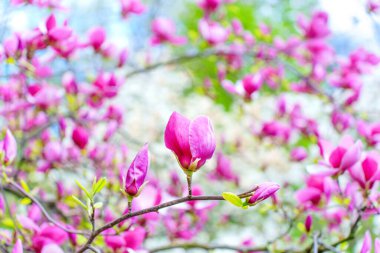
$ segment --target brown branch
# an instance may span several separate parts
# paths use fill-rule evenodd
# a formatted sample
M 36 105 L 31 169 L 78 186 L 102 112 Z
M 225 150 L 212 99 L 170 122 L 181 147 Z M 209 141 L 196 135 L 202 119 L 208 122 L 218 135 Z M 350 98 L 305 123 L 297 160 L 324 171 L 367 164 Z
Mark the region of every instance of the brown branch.
M 214 200 L 217 201 L 222 201 L 225 199 L 221 196 L 188 196 L 177 199 L 167 202 L 148 208 L 133 212 L 127 213 L 120 217 L 115 219 L 99 228 L 92 233 L 85 244 L 76 252 L 81 253 L 85 251 L 89 247 L 96 237 L 106 230 L 113 227 L 118 224 L 128 219 L 145 214 L 153 212 L 157 212 L 161 209 L 176 205 L 182 203 L 195 200 L 204 201 Z M 251 190 L 242 194 L 238 195 L 241 198 L 245 198 L 250 196 L 252 192 L 256 190 L 257 186 Z
M 10 185 L 18 191 L 19 193 L 25 197 L 29 198 L 30 200 L 38 206 L 44 215 L 49 221 L 55 225 L 68 233 L 76 234 L 89 235 L 90 235 L 88 232 L 84 231 L 70 229 L 66 227 L 59 222 L 57 221 L 53 218 L 50 215 L 41 203 L 34 197 L 30 194 L 25 191 L 24 189 L 14 182 L 13 181 L 9 181 L 8 184 Z
M 219 52 L 213 50 L 209 50 L 207 51 L 194 53 L 181 56 L 175 58 L 149 65 L 145 67 L 135 70 L 132 71 L 126 74 L 127 79 L 128 78 L 142 73 L 149 72 L 156 69 L 160 67 L 167 66 L 175 64 L 179 64 L 187 62 L 196 59 L 207 57 L 213 55 L 214 55 Z
M 157 252 L 169 250 L 181 248 L 184 249 L 202 249 L 206 251 L 217 250 L 226 250 L 244 253 L 253 252 L 269 252 L 269 249 L 266 247 L 241 247 L 226 245 L 212 245 L 212 246 L 204 244 L 194 243 L 179 243 L 177 244 L 173 244 L 155 248 L 148 251 L 150 253 L 155 253 Z

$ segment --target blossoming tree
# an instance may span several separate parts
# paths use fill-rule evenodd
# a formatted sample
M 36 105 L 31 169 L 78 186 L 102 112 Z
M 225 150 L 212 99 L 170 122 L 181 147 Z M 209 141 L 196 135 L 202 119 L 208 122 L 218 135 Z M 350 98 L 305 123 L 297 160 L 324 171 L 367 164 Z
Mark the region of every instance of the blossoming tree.
M 362 91 L 366 85 L 365 79 L 380 62 L 380 58 L 362 47 L 343 57 L 335 52 L 328 39 L 331 35 L 328 13 L 304 7 L 294 19 L 294 14 L 280 13 L 281 22 L 261 17 L 256 3 L 240 0 L 202 0 L 186 3 L 186 10 L 177 18 L 155 14 L 154 1 L 126 0 L 116 1 L 118 22 L 126 24 L 135 18 L 149 19 L 149 25 L 137 28 L 149 32 L 140 55 L 121 43 L 114 43 L 109 37 L 110 29 L 99 24 L 91 24 L 85 32 L 77 31 L 69 19 L 70 5 L 61 0 L 12 0 L 7 6 L 27 14 L 33 9 L 40 13 L 39 25 L 23 32 L 13 31 L 4 24 L 5 36 L 1 40 L 0 63 L 0 113 L 1 117 L 0 152 L 1 173 L 0 188 L 0 251 L 16 253 L 28 252 L 49 253 L 72 252 L 154 252 L 195 249 L 208 251 L 263 252 L 380 252 L 380 232 L 376 227 L 379 211 L 380 145 L 380 121 L 359 106 L 363 101 Z M 187 73 L 192 81 L 177 96 L 185 108 L 190 101 L 205 98 L 224 110 L 233 127 L 243 130 L 232 138 L 223 134 L 227 129 L 201 106 L 197 106 L 195 117 L 191 118 L 178 108 L 167 117 L 164 124 L 155 123 L 156 138 L 140 140 L 135 138 L 125 119 L 126 114 L 123 102 L 130 94 L 122 94 L 123 88 L 133 82 L 133 78 L 169 67 L 177 67 L 174 71 Z M 259 160 L 259 154 L 246 153 L 245 149 L 252 150 L 250 145 L 258 145 L 264 153 L 275 147 L 286 160 L 286 166 L 297 170 L 296 179 Z M 380 11 L 380 2 L 369 1 L 362 4 L 370 16 Z M 234 157 L 245 160 L 244 156 L 252 156 L 255 162 L 248 162 L 249 168 L 235 168 Z M 271 170 L 280 175 L 259 180 L 254 177 L 259 172 L 264 175 Z M 324 114 L 324 118 L 306 112 L 309 106 Z M 262 115 L 256 117 L 250 109 L 259 104 Z M 153 78 L 149 81 L 163 88 L 166 84 Z M 286 1 L 278 1 L 279 12 L 283 10 Z M 163 51 L 172 58 L 167 59 L 158 53 Z M 141 86 L 138 91 L 143 94 L 145 87 Z M 162 101 L 159 93 L 154 100 Z M 141 118 L 154 117 L 143 114 Z

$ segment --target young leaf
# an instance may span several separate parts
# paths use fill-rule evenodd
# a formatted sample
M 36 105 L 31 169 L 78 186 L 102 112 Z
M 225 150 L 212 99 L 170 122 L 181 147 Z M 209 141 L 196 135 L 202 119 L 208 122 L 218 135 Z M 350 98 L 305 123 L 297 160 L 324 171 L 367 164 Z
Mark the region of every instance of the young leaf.
M 106 178 L 102 177 L 104 178 L 102 178 L 97 182 L 94 184 L 93 191 L 93 195 L 97 194 L 98 193 L 103 189 L 107 182 Z
M 75 180 L 75 181 L 79 187 L 83 190 L 89 199 L 92 199 L 92 197 L 85 187 L 77 180 Z
M 94 208 L 97 209 L 102 208 L 103 204 L 102 202 L 98 202 L 94 204 Z
M 87 207 L 83 202 L 73 195 L 71 196 L 74 201 L 78 204 L 82 206 L 86 211 L 87 209 Z
M 228 192 L 224 192 L 223 191 L 222 196 L 225 200 L 238 207 L 243 207 L 243 203 L 241 199 L 236 195 L 234 193 Z
M 28 194 L 30 191 L 30 190 L 27 184 L 24 180 L 20 179 L 22 180 L 20 182 L 22 187 Z

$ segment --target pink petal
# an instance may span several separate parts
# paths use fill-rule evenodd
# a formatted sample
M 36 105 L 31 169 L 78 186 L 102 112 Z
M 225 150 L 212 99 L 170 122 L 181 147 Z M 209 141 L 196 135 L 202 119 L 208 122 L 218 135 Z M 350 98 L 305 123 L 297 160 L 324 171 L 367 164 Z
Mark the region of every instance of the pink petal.
M 346 153 L 346 149 L 343 148 L 338 146 L 331 154 L 329 160 L 330 164 L 335 168 L 339 168 L 341 165 L 342 159 L 345 153 Z
M 369 157 L 367 157 L 362 163 L 363 173 L 364 171 L 364 176 L 366 181 L 370 181 L 372 178 L 376 173 L 378 169 L 378 165 L 376 161 L 373 159 Z
M 59 41 L 67 39 L 71 36 L 72 32 L 72 30 L 70 28 L 66 27 L 56 27 L 58 28 L 54 28 L 50 31 L 49 32 L 49 36 L 55 40 Z
M 55 27 L 56 25 L 56 20 L 54 14 L 51 14 L 46 21 L 46 27 L 48 31 L 49 31 Z
M 190 120 L 186 118 L 177 112 L 173 112 L 166 127 L 164 136 L 165 142 L 166 147 L 174 152 L 182 166 L 182 167 L 186 168 L 190 165 L 191 161 L 191 154 L 189 142 L 189 134 Z
M 342 159 L 340 167 L 344 170 L 349 168 L 359 161 L 361 154 L 361 149 L 362 145 L 360 141 L 359 141 L 350 147 L 344 155 Z
M 13 248 L 12 252 L 10 253 L 23 253 L 23 247 L 22 243 L 20 239 L 17 239 L 17 241 Z
M 189 139 L 190 147 L 193 158 L 198 158 L 202 160 L 210 159 L 215 151 L 216 146 L 216 142 L 212 124 L 208 118 L 204 116 L 198 116 L 195 120 L 191 122 L 190 126 L 189 135 Z
M 372 241 L 371 236 L 369 231 L 368 230 L 365 234 L 365 235 L 362 247 L 360 253 L 369 253 L 371 251 L 372 245 Z
M 42 249 L 41 253 L 64 253 L 64 252 L 58 245 L 54 244 L 49 244 L 45 246 Z

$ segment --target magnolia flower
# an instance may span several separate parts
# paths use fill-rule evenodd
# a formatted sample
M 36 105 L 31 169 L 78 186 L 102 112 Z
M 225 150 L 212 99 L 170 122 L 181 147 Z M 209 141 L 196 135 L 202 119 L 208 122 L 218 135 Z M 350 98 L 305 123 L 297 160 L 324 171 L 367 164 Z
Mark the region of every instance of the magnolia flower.
M 93 27 L 88 33 L 88 40 L 89 45 L 93 47 L 95 51 L 99 51 L 106 39 L 106 32 L 103 27 Z
M 145 144 L 141 150 L 138 153 L 131 164 L 124 178 L 124 191 L 130 196 L 138 196 L 142 189 L 149 165 L 148 144 Z
M 369 231 L 368 230 L 365 234 L 365 235 L 360 253 L 367 253 L 371 252 L 372 246 L 372 240 L 371 235 Z
M 255 92 L 259 90 L 261 87 L 263 83 L 263 78 L 261 74 L 259 73 L 255 73 L 257 74 L 250 74 L 245 76 L 242 80 L 242 84 L 244 89 L 248 96 L 249 97 Z
M 0 141 L 0 157 L 2 160 L 3 164 L 7 165 L 11 164 L 16 157 L 17 153 L 17 144 L 15 139 L 13 135 L 9 129 L 7 129 L 3 140 Z
M 379 168 L 380 162 L 380 157 L 376 154 L 370 154 L 366 156 L 366 158 L 360 163 L 358 163 L 349 170 L 351 176 L 355 181 L 359 183 L 360 187 L 363 189 L 367 189 L 367 190 L 372 188 L 375 182 L 380 180 L 380 166 Z
M 311 215 L 308 215 L 305 220 L 305 223 L 304 223 L 307 234 L 308 233 L 311 231 L 311 227 L 312 225 L 313 219 Z
M 254 205 L 274 195 L 280 188 L 280 187 L 278 184 L 270 182 L 266 182 L 261 184 L 260 184 L 257 189 L 249 199 L 247 204 Z
M 66 25 L 62 26 L 58 26 L 54 14 L 51 14 L 47 19 L 45 24 L 47 32 L 48 39 L 55 42 L 56 41 L 62 41 L 68 39 L 72 34 L 72 30 L 68 27 Z
M 204 39 L 211 45 L 215 45 L 223 43 L 227 40 L 229 35 L 229 31 L 218 23 L 217 22 L 204 19 L 201 19 L 199 22 L 198 27 L 201 34 Z
M 354 143 L 352 139 L 346 136 L 342 139 L 340 143 L 337 147 L 333 147 L 330 143 L 324 140 L 319 140 L 318 143 L 320 150 L 321 155 L 324 157 L 325 161 L 321 162 L 324 165 L 331 168 L 331 169 L 324 172 L 331 175 L 339 173 L 343 173 L 346 170 L 350 168 L 358 162 L 360 158 L 361 154 L 362 145 L 360 141 Z
M 120 0 L 121 6 L 122 16 L 123 18 L 127 18 L 130 13 L 139 14 L 143 13 L 145 9 L 145 7 L 141 2 L 140 0 Z
M 206 161 L 212 157 L 215 150 L 216 144 L 213 128 L 209 119 L 205 116 L 198 116 L 195 120 L 191 121 L 180 114 L 174 111 L 171 116 L 165 130 L 165 144 L 167 148 L 173 151 L 181 167 L 185 171 L 189 171 L 194 172 L 204 165 Z
M 86 129 L 80 126 L 76 126 L 73 131 L 72 134 L 72 139 L 75 144 L 81 149 L 84 149 L 86 146 L 88 142 L 89 137 L 88 133 Z
M 301 161 L 308 157 L 306 156 L 308 155 L 306 150 L 304 149 L 306 148 L 301 147 L 297 147 L 293 149 L 292 148 L 290 155 L 291 155 L 291 159 L 294 161 Z
M 222 3 L 222 0 L 202 0 L 198 2 L 198 6 L 203 9 L 206 13 L 209 13 L 217 10 Z
M 151 44 L 154 45 L 160 44 L 166 42 L 176 45 L 181 45 L 186 43 L 186 38 L 181 36 L 177 36 L 176 33 L 176 28 L 174 23 L 172 20 L 165 18 L 160 17 L 153 20 L 151 27 L 153 33 L 153 37 L 151 39 Z
M 23 253 L 23 247 L 22 243 L 20 239 L 17 239 L 16 243 L 15 244 L 11 253 Z
M 211 173 L 210 171 L 209 178 L 211 179 L 224 180 L 233 182 L 237 185 L 239 181 L 239 179 L 232 169 L 232 167 L 230 159 L 221 152 L 217 152 L 217 162 L 216 167 Z
M 313 39 L 324 38 L 330 34 L 330 31 L 328 27 L 328 14 L 325 12 L 320 11 L 314 13 L 310 21 L 308 22 L 304 17 L 300 17 L 298 20 L 298 24 L 303 31 L 306 38 L 309 39 Z

